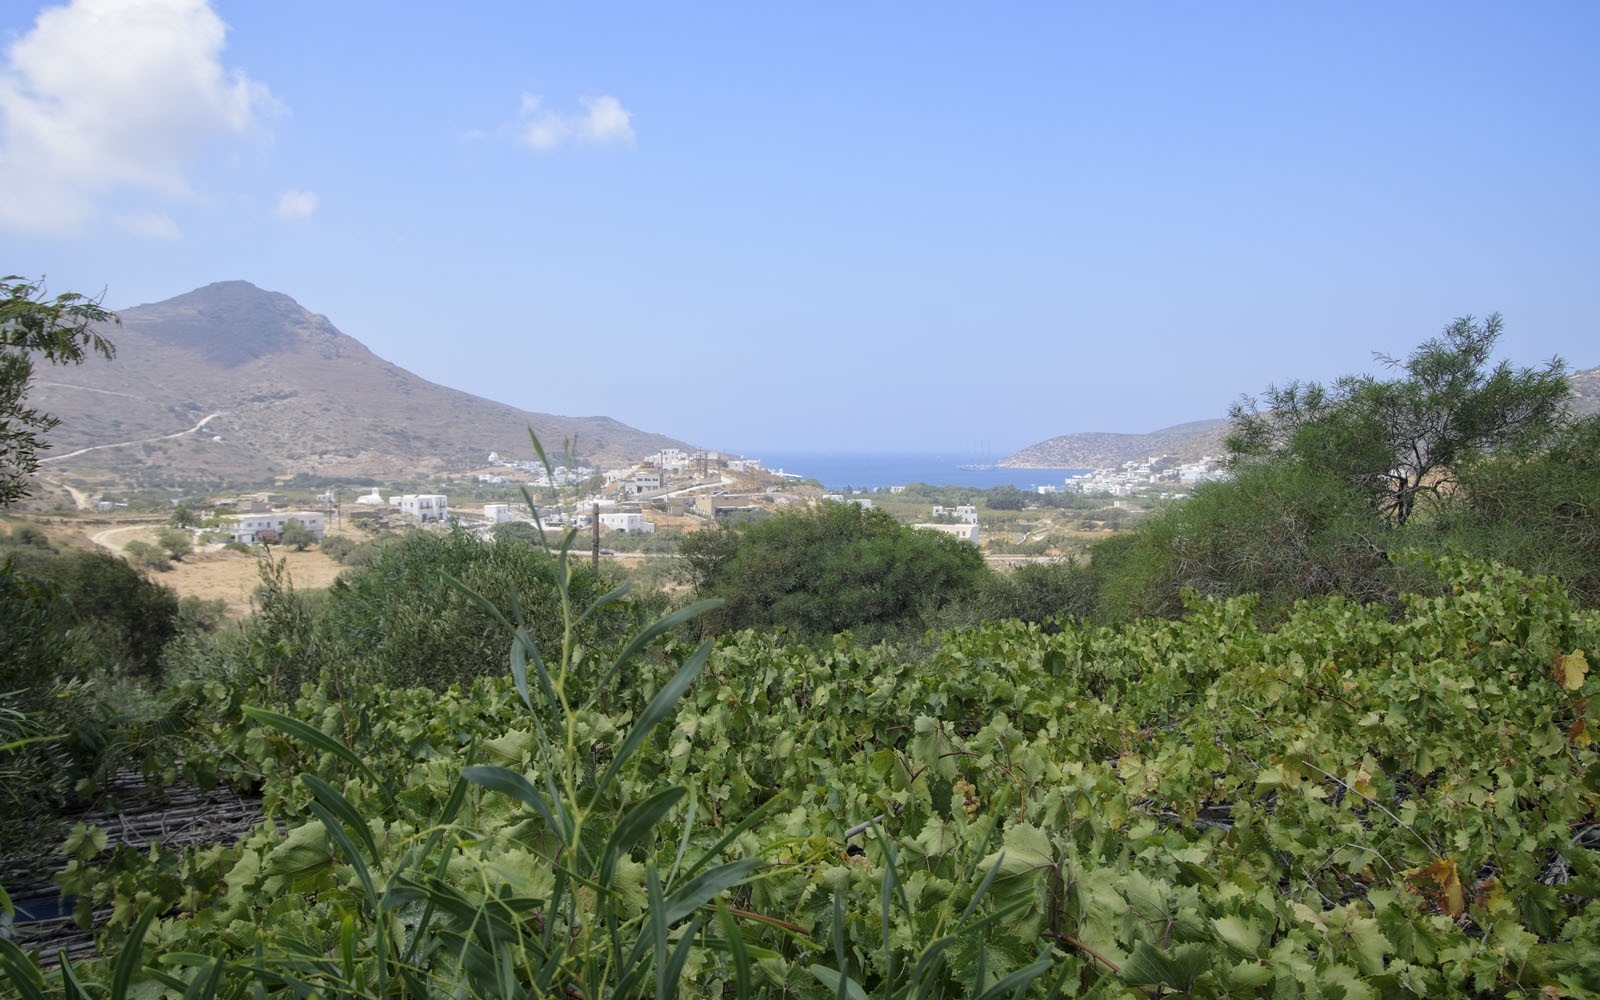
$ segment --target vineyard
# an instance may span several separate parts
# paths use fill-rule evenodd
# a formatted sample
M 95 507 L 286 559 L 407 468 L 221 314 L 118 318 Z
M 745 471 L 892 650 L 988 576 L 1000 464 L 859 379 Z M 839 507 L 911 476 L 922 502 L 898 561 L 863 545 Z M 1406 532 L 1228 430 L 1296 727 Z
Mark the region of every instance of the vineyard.
M 585 609 L 564 604 L 560 648 L 539 648 L 518 621 L 506 621 L 507 675 L 441 691 L 345 685 L 332 675 L 283 702 L 263 686 L 192 682 L 202 729 L 186 738 L 184 769 L 260 791 L 267 819 L 236 845 L 102 854 L 103 831 L 75 830 L 62 884 L 81 909 L 112 908 L 99 961 L 42 970 L 14 944 L 0 940 L 0 968 L 8 996 L 349 996 L 1192 997 L 1600 996 L 1600 684 L 1587 663 L 1600 638 L 1600 615 L 1574 609 L 1560 585 L 1488 563 L 1443 558 L 1427 566 L 1444 596 L 1409 596 L 1402 611 L 1327 598 L 1302 603 L 1269 630 L 1260 626 L 1249 597 L 1194 603 L 1184 619 L 1101 627 L 996 622 L 947 634 L 928 655 L 837 639 L 819 651 L 750 631 L 694 646 L 674 635 L 703 608 L 685 608 L 642 632 L 616 657 L 601 657 L 575 641 Z

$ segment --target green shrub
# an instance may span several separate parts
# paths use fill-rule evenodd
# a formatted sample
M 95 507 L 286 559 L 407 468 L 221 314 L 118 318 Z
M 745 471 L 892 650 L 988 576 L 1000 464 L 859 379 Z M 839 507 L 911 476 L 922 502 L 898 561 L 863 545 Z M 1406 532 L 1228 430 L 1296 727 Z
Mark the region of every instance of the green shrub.
M 1450 546 L 1530 572 L 1557 576 L 1580 606 L 1600 607 L 1600 418 L 1598 414 L 1567 427 L 1545 449 L 1527 449 L 1486 458 L 1460 469 L 1458 485 L 1445 512 L 1427 533 L 1437 544 Z
M 816 641 L 848 629 L 869 637 L 922 629 L 932 614 L 975 588 L 989 574 L 978 548 L 940 533 L 916 530 L 903 525 L 887 513 L 853 504 L 825 503 L 809 511 L 787 512 L 735 529 L 694 532 L 679 543 L 699 596 L 724 600 L 723 607 L 700 618 L 703 629 L 710 632 L 782 626 L 804 641 Z
M 562 648 L 566 631 L 556 590 L 557 558 L 512 538 L 489 544 L 460 529 L 448 533 L 412 532 L 383 547 L 371 564 L 345 576 L 330 593 L 319 627 L 348 648 L 358 675 L 400 685 L 442 686 L 501 671 L 506 639 L 492 615 L 452 583 L 451 579 L 491 601 L 509 619 L 516 618 L 518 605 L 539 648 Z M 614 645 L 633 622 L 635 610 L 630 602 L 609 605 L 573 631 L 572 639 L 600 651 Z M 572 600 L 587 606 L 613 585 L 579 560 L 572 560 L 570 586 Z
M 1189 498 L 1166 507 L 1124 539 L 1097 543 L 1090 551 L 1102 581 L 1099 613 L 1105 620 L 1182 616 L 1185 590 L 1206 598 L 1255 593 L 1262 595 L 1261 609 L 1270 616 L 1285 612 L 1298 599 L 1337 593 L 1359 601 L 1396 601 L 1398 580 L 1384 550 L 1389 535 L 1383 519 L 1374 512 L 1365 496 L 1337 476 L 1324 474 L 1292 459 L 1245 466 L 1232 479 L 1204 484 Z
M 158 546 L 139 540 L 134 540 L 124 544 L 123 553 L 128 562 L 140 568 L 162 572 L 171 569 L 170 558 L 166 552 Z
M 157 546 L 175 561 L 180 561 L 186 556 L 191 554 L 193 550 L 193 536 L 186 531 L 170 528 L 158 531 Z

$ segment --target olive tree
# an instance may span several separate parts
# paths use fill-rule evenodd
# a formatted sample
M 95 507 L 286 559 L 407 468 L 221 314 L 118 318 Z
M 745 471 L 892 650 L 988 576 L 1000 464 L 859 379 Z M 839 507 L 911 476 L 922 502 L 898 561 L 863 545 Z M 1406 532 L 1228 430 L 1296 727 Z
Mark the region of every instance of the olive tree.
M 302 551 L 315 542 L 316 538 L 312 531 L 297 519 L 289 519 L 285 524 L 281 534 L 281 543 L 292 547 L 297 551 Z

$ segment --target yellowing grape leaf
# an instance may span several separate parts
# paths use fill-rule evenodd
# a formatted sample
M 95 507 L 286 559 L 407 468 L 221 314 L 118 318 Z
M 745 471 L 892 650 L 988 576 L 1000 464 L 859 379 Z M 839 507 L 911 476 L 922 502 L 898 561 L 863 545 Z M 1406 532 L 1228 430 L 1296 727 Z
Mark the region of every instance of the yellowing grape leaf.
M 1589 730 L 1585 719 L 1579 717 L 1569 729 L 1568 736 L 1569 741 L 1580 746 L 1588 746 L 1594 742 L 1594 736 Z
M 1452 918 L 1460 915 L 1465 910 L 1465 894 L 1454 859 L 1439 859 L 1431 864 L 1408 871 L 1404 876 L 1410 890 L 1426 896 Z M 1433 883 L 1433 888 L 1425 890 L 1419 887 L 1419 883 Z
M 1552 672 L 1557 683 L 1567 690 L 1577 690 L 1583 686 L 1588 669 L 1585 655 L 1581 649 L 1569 654 L 1557 654 Z

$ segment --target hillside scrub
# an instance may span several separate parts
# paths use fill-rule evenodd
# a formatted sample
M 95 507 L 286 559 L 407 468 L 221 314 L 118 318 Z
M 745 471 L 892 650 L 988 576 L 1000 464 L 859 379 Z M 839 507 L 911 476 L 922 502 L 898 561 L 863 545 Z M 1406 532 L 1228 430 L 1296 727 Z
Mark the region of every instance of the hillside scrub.
M 1339 477 L 1327 475 L 1298 460 L 1287 459 L 1241 467 L 1230 480 L 1202 484 L 1189 498 L 1166 507 L 1117 545 L 1097 544 L 1091 549 L 1093 563 L 1100 568 L 1101 584 L 1096 616 L 1105 621 L 1123 621 L 1149 616 L 1171 618 L 1183 614 L 1188 593 L 1208 598 L 1258 594 L 1263 612 L 1279 616 L 1301 599 L 1336 594 L 1361 602 L 1397 602 L 1400 582 L 1386 552 L 1391 533 L 1360 496 Z
M 1581 606 L 1600 607 L 1600 415 L 1594 415 L 1558 431 L 1547 447 L 1515 449 L 1468 463 L 1459 470 L 1456 487 L 1431 532 L 1442 543 L 1529 571 L 1558 576 Z

